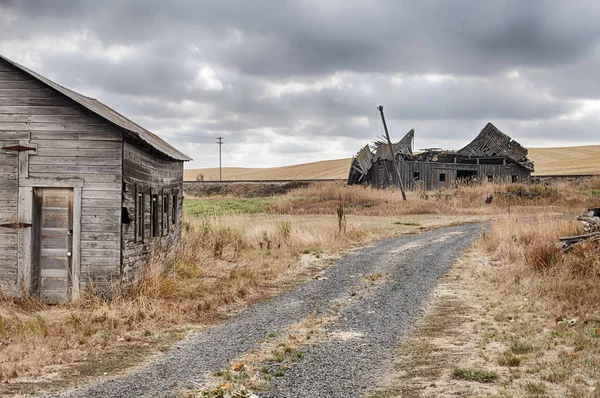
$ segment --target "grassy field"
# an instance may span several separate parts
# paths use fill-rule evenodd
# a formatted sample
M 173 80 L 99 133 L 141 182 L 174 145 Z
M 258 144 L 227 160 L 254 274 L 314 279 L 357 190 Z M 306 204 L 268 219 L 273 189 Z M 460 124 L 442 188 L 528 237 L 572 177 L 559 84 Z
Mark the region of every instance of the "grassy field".
M 250 214 L 265 213 L 272 200 L 271 198 L 207 198 L 203 199 L 189 199 L 184 202 L 184 208 L 187 214 L 191 216 L 217 216 L 237 214 Z
M 463 222 L 497 220 L 494 228 L 481 243 L 481 251 L 508 266 L 493 268 L 500 273 L 496 283 L 515 297 L 522 293 L 533 302 L 547 303 L 549 308 L 564 309 L 564 316 L 574 316 L 566 309 L 575 308 L 570 296 L 579 285 L 587 294 L 577 296 L 583 310 L 592 310 L 589 303 L 600 286 L 594 273 L 586 272 L 570 286 L 567 277 L 548 273 L 547 261 L 555 264 L 550 242 L 569 229 L 527 230 L 528 226 L 554 225 L 539 223 L 507 224 L 503 217 L 510 213 L 511 220 L 537 218 L 550 221 L 563 214 L 572 219 L 585 208 L 598 202 L 598 197 L 585 193 L 600 190 L 600 179 L 583 186 L 531 187 L 519 185 L 499 186 L 493 185 L 467 186 L 451 191 L 409 193 L 409 202 L 404 202 L 395 190 L 378 191 L 362 187 L 347 187 L 340 184 L 314 184 L 303 186 L 277 197 L 252 199 L 217 198 L 186 200 L 182 251 L 173 263 L 165 263 L 158 254 L 150 263 L 145 274 L 130 292 L 121 292 L 116 285 L 113 299 L 94 296 L 93 291 L 83 295 L 79 301 L 57 306 L 47 306 L 32 300 L 14 300 L 3 298 L 0 309 L 0 395 L 5 396 L 51 390 L 69 385 L 77 374 L 78 381 L 119 372 L 168 347 L 191 331 L 209 327 L 230 317 L 254 302 L 269 298 L 316 275 L 346 251 L 384 237 L 396 236 Z M 538 278 L 536 285 L 510 286 L 516 274 L 522 281 Z M 577 262 L 566 256 L 555 259 L 557 264 L 568 264 L 573 268 Z M 485 198 L 492 191 L 495 198 L 491 205 L 485 205 Z M 528 272 L 517 274 L 514 267 L 520 267 Z
M 535 175 L 573 175 L 600 174 L 600 146 L 557 147 L 553 148 L 529 148 L 529 158 L 535 162 Z M 288 179 L 347 179 L 351 160 L 347 158 L 280 167 L 266 168 L 241 168 L 227 167 L 223 168 L 223 180 L 265 180 Z M 204 169 L 193 169 L 185 170 L 184 180 L 194 180 L 201 173 L 207 181 L 219 179 L 219 168 L 208 168 Z

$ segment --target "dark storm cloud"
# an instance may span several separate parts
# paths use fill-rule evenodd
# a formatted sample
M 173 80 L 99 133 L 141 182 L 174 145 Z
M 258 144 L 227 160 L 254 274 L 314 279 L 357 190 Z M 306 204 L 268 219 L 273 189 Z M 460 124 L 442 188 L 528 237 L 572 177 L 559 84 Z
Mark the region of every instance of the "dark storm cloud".
M 268 164 L 276 152 L 305 154 L 307 161 L 335 155 L 313 143 L 335 144 L 341 156 L 349 156 L 346 146 L 375 138 L 380 128 L 375 106 L 383 103 L 396 136 L 414 127 L 424 146 L 457 147 L 471 138 L 490 120 L 509 134 L 533 146 L 560 140 L 566 129 L 582 132 L 574 139 L 589 140 L 591 132 L 598 130 L 600 121 L 590 116 L 573 116 L 583 104 L 580 100 L 600 98 L 600 8 L 595 1 L 532 0 L 484 1 L 379 0 L 375 1 L 307 0 L 210 1 L 182 0 L 168 2 L 155 0 L 91 1 L 0 0 L 0 51 L 67 86 L 96 97 L 182 147 L 198 151 L 207 136 L 223 135 L 232 142 L 232 149 L 247 154 L 266 141 L 269 153 L 260 160 Z

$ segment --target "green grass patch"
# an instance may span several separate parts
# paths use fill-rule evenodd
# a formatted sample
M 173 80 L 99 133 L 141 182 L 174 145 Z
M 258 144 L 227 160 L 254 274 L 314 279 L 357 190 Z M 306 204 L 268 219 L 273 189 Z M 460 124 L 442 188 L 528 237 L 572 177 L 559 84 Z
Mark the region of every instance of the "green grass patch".
M 596 196 L 600 196 L 600 189 L 588 189 L 581 192 L 585 195 Z
M 271 202 L 271 198 L 241 198 L 237 199 L 193 199 L 184 201 L 184 208 L 191 216 L 218 216 L 230 214 L 254 214 L 265 213 L 268 207 Z
M 453 377 L 457 379 L 480 382 L 481 383 L 490 383 L 496 380 L 498 376 L 495 372 L 491 371 L 474 369 L 470 368 L 458 368 L 454 370 Z

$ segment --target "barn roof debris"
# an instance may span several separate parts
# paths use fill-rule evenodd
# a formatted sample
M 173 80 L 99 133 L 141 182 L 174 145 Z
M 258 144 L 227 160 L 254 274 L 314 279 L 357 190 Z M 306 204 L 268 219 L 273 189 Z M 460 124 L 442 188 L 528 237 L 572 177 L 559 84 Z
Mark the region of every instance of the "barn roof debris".
M 463 148 L 457 151 L 450 151 L 439 148 L 425 149 L 418 153 L 413 152 L 414 132 L 413 128 L 398 142 L 393 144 L 397 158 L 407 161 L 453 162 L 455 158 L 504 158 L 533 172 L 534 167 L 533 162 L 527 158 L 528 150 L 495 127 L 492 123 L 487 123 L 476 138 Z M 353 184 L 360 183 L 362 179 L 369 171 L 373 163 L 382 160 L 391 160 L 392 156 L 387 143 L 383 141 L 375 141 L 373 152 L 368 145 L 362 148 L 353 159 L 350 172 L 349 183 Z
M 54 82 L 39 74 L 1 55 L 0 59 L 4 60 L 52 89 L 57 91 L 92 112 L 121 129 L 132 139 L 137 142 L 141 142 L 149 145 L 157 151 L 175 160 L 188 161 L 193 160 L 169 144 L 153 133 L 145 129 L 109 107 L 97 100 L 83 95 Z
M 528 150 L 520 144 L 496 128 L 492 123 L 488 123 L 473 141 L 463 148 L 457 151 L 456 154 L 461 155 L 475 157 L 505 157 L 510 159 L 533 171 L 533 163 L 527 158 Z

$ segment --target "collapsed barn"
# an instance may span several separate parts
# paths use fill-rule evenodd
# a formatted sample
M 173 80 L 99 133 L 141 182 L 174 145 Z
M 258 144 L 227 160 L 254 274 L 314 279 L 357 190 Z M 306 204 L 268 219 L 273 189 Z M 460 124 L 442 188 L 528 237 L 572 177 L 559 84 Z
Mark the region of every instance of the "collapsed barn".
M 115 285 L 128 286 L 138 279 L 153 249 L 167 257 L 174 255 L 181 241 L 183 163 L 190 158 L 150 132 L 98 101 L 70 90 L 0 55 L 0 293 L 10 295 L 29 295 L 50 303 L 63 302 L 76 297 L 79 292 L 93 288 L 97 292 L 111 292 Z
M 376 142 L 373 149 L 368 145 L 362 148 L 352 160 L 348 180 L 349 185 L 360 184 L 380 188 L 399 184 L 399 177 L 407 190 L 424 189 L 428 190 L 455 187 L 457 183 L 490 182 L 498 183 L 513 182 L 529 182 L 534 168 L 533 163 L 527 158 L 528 150 L 495 127 L 492 123 L 488 123 L 471 143 L 457 151 L 449 151 L 436 148 L 426 149 L 419 153 L 413 153 L 414 130 L 409 131 L 401 140 L 393 145 L 393 152 L 386 142 Z M 395 171 L 391 153 L 395 154 L 397 171 Z

